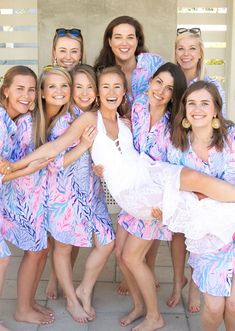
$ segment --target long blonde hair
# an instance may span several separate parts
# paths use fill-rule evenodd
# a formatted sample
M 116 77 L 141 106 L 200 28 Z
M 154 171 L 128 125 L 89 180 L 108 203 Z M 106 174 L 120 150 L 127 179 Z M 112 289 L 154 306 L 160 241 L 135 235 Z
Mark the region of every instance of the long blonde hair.
M 55 115 L 50 123 L 47 123 L 46 118 L 46 102 L 42 95 L 42 92 L 46 78 L 52 74 L 58 75 L 64 77 L 68 83 L 71 90 L 72 86 L 72 80 L 70 75 L 66 69 L 62 67 L 58 66 L 49 66 L 44 67 L 42 72 L 38 80 L 38 90 L 37 111 L 34 117 L 34 142 L 36 148 L 43 144 L 47 141 L 47 136 L 49 132 L 53 127 L 60 117 L 67 112 L 68 112 L 75 117 L 75 115 L 72 109 L 71 104 L 72 100 L 72 96 L 70 94 L 70 100 L 60 108 L 62 109 Z
M 175 53 L 178 46 L 178 44 L 183 38 L 188 37 L 195 39 L 198 43 L 200 51 L 201 58 L 199 60 L 197 64 L 197 76 L 199 80 L 203 80 L 205 77 L 205 67 L 204 58 L 205 56 L 203 40 L 202 41 L 201 35 L 189 32 L 188 30 L 187 32 L 177 35 L 175 42 Z M 178 64 L 176 60 L 176 56 L 175 59 L 175 63 Z

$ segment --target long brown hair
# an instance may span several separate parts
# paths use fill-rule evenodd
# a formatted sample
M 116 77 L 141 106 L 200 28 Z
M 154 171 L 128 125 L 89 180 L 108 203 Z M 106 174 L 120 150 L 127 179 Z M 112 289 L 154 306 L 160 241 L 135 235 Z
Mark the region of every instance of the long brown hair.
M 183 119 L 186 118 L 186 105 L 188 97 L 194 92 L 200 90 L 206 90 L 212 97 L 216 112 L 218 118 L 220 122 L 220 129 L 213 129 L 213 135 L 211 143 L 208 147 L 209 148 L 215 147 L 218 151 L 222 151 L 227 140 L 228 128 L 234 124 L 232 122 L 225 119 L 222 114 L 222 100 L 219 92 L 215 85 L 212 83 L 201 80 L 196 82 L 189 86 L 183 95 L 180 103 L 180 107 L 173 124 L 172 143 L 175 147 L 180 149 L 182 151 L 186 151 L 189 146 L 188 137 L 188 133 L 191 129 L 191 127 L 187 129 L 183 128 L 182 123 Z
M 147 52 L 147 50 L 145 46 L 145 40 L 142 26 L 135 18 L 128 16 L 119 16 L 111 21 L 108 25 L 104 33 L 103 42 L 103 46 L 98 57 L 95 62 L 94 67 L 96 71 L 107 67 L 116 65 L 116 62 L 115 57 L 109 43 L 109 39 L 111 39 L 112 38 L 113 30 L 115 27 L 121 24 L 128 24 L 134 27 L 137 40 L 138 40 L 138 44 L 135 52 L 135 56 L 138 56 L 140 53 Z

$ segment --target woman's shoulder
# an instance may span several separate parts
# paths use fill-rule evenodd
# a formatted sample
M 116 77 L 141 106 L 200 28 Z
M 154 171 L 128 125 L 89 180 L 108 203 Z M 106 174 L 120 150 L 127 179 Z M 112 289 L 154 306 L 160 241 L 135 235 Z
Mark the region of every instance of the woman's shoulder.
M 143 52 L 145 53 L 140 53 L 137 57 L 137 67 L 141 67 L 148 64 L 155 64 L 156 67 L 156 63 L 159 66 L 165 63 L 164 59 L 158 54 L 156 54 L 148 52 Z
M 97 111 L 96 111 L 90 110 L 92 111 L 88 111 L 84 112 L 78 117 L 74 120 L 74 123 L 79 123 L 83 124 L 81 123 L 88 125 L 95 125 L 97 121 Z

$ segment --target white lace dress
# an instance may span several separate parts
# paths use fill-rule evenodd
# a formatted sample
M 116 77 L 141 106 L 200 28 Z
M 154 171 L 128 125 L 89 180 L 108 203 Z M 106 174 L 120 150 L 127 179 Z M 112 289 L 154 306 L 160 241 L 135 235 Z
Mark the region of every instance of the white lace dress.
M 180 187 L 180 174 L 182 167 L 177 165 L 172 165 L 166 162 L 154 161 L 144 153 L 140 154 L 134 149 L 131 132 L 127 126 L 118 118 L 119 133 L 118 137 L 115 141 L 107 136 L 100 111 L 97 115 L 97 135 L 94 141 L 91 152 L 92 158 L 95 164 L 101 164 L 104 168 L 104 179 L 111 194 L 121 208 L 138 219 L 152 219 L 151 213 L 153 207 L 159 207 L 163 213 L 163 223 L 167 225 L 171 231 L 185 233 L 187 248 L 190 251 L 197 253 L 213 251 L 221 247 L 230 242 L 235 229 L 235 203 L 222 203 L 210 199 L 206 199 L 199 201 L 195 194 L 186 192 L 179 191 Z M 215 217 L 221 219 L 221 222 L 216 222 L 217 228 L 215 225 Z

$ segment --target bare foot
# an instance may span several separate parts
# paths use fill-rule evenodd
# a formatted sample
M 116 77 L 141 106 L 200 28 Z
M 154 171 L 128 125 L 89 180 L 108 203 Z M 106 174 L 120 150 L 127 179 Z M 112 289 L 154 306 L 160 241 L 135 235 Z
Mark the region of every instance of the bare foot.
M 50 276 L 45 292 L 48 299 L 55 300 L 57 299 L 58 295 L 58 283 L 57 279 L 54 279 L 56 278 Z
M 191 278 L 189 286 L 188 303 L 188 311 L 191 313 L 196 313 L 200 312 L 200 292 L 197 286 Z
M 131 294 L 129 292 L 128 286 L 125 280 L 122 280 L 118 287 L 117 288 L 117 293 L 120 295 L 127 295 Z M 160 284 L 158 280 L 158 279 L 155 278 L 155 285 L 156 289 L 160 288 Z
M 33 309 L 37 311 L 42 313 L 43 314 L 50 316 L 54 316 L 54 313 L 52 309 L 44 306 L 42 305 L 41 305 L 35 301 L 32 306 L 33 306 Z
M 173 290 L 171 294 L 171 295 L 167 301 L 167 305 L 172 308 L 173 308 L 180 302 L 181 296 L 181 292 L 182 290 L 186 285 L 188 281 L 186 277 L 184 277 L 184 281 L 182 283 L 180 282 L 174 283 L 173 286 Z
M 24 312 L 16 311 L 15 316 L 16 321 L 23 322 L 25 322 L 37 324 L 50 324 L 54 322 L 54 316 L 51 316 L 43 314 L 42 313 L 37 311 L 32 308 L 28 311 Z
M 127 284 L 125 280 L 122 280 L 117 289 L 118 294 L 121 295 L 129 295 L 129 290 Z
M 90 319 L 89 315 L 85 312 L 79 302 L 78 303 L 78 300 L 76 304 L 73 304 L 67 305 L 67 309 L 69 313 L 70 313 L 74 320 L 80 323 L 87 323 Z
M 160 329 L 164 327 L 165 325 L 165 323 L 161 315 L 160 315 L 158 319 L 151 319 L 146 317 L 143 322 L 142 322 L 135 327 L 130 330 L 132 331 L 152 331 Z
M 120 319 L 120 325 L 124 327 L 130 324 L 136 320 L 142 317 L 145 313 L 143 307 L 139 307 L 141 308 L 135 308 L 129 313 Z
M 155 285 L 156 289 L 159 289 L 160 287 L 160 283 L 158 279 L 157 279 L 155 275 Z
M 96 313 L 94 308 L 91 304 L 91 293 L 87 292 L 81 285 L 77 287 L 76 291 L 75 291 L 78 298 L 82 304 L 84 311 L 89 315 L 90 319 L 90 320 L 94 320 L 96 317 Z
M 3 321 L 0 321 L 0 331 L 10 331 L 10 329 L 9 329 L 3 325 Z

